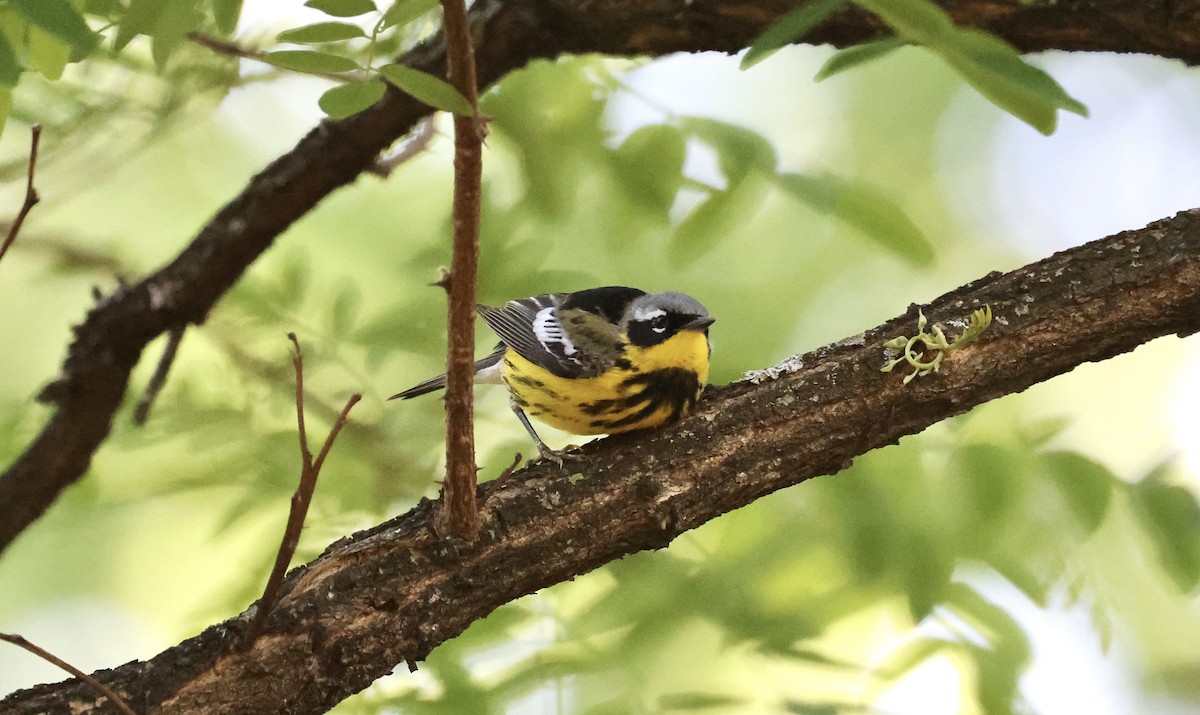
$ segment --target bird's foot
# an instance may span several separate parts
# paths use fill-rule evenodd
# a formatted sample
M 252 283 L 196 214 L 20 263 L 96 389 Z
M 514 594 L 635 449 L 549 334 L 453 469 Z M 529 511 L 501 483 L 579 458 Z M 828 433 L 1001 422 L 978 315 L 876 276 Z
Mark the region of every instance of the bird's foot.
M 555 450 L 550 448 L 543 443 L 539 443 L 538 446 L 539 453 L 541 458 L 557 464 L 560 468 L 564 468 L 565 462 L 570 461 L 580 461 L 584 459 L 583 455 L 578 452 L 580 446 L 576 445 L 567 445 L 563 450 Z

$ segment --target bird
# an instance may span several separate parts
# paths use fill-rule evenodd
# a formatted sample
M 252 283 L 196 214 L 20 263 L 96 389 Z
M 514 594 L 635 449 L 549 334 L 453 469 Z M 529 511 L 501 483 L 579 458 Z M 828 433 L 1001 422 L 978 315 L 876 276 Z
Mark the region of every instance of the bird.
M 566 453 L 550 449 L 540 437 L 528 417 L 577 435 L 613 434 L 656 427 L 677 421 L 693 409 L 708 379 L 710 352 L 709 327 L 716 320 L 698 300 L 681 292 L 650 293 L 626 286 L 605 286 L 568 293 L 548 293 L 510 301 L 501 307 L 477 305 L 477 313 L 501 340 L 490 354 L 475 362 L 475 383 L 501 383 L 507 386 L 510 406 L 532 439 L 542 457 L 562 466 Z M 447 375 L 441 374 L 394 395 L 388 399 L 407 399 L 444 389 Z

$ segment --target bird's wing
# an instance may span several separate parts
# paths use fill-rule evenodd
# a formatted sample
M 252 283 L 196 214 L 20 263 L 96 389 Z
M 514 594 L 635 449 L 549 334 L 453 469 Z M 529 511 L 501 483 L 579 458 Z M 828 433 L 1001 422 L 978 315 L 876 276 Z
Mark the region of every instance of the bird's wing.
M 507 346 L 529 361 L 546 369 L 558 376 L 572 378 L 587 376 L 591 371 L 580 351 L 567 335 L 559 321 L 557 308 L 567 299 L 567 294 L 544 294 L 507 302 L 503 307 L 477 306 L 478 313 Z

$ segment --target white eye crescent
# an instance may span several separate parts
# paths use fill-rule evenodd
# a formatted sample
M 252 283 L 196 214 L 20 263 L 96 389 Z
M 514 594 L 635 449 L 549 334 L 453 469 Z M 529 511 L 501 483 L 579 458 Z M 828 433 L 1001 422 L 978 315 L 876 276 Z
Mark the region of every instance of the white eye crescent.
M 657 315 L 651 321 L 651 329 L 656 333 L 661 333 L 665 332 L 668 326 L 668 318 L 664 315 Z

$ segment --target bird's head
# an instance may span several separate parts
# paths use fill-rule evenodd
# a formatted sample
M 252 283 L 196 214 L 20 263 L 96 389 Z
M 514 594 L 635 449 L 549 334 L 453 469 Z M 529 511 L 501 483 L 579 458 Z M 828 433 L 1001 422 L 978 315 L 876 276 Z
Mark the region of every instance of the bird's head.
M 627 308 L 621 320 L 621 328 L 632 344 L 643 347 L 659 344 L 684 331 L 694 331 L 707 336 L 708 328 L 715 320 L 700 302 L 688 295 L 676 291 L 642 295 L 632 301 Z

